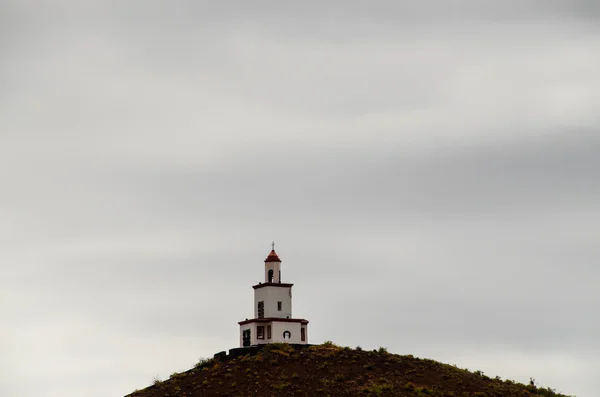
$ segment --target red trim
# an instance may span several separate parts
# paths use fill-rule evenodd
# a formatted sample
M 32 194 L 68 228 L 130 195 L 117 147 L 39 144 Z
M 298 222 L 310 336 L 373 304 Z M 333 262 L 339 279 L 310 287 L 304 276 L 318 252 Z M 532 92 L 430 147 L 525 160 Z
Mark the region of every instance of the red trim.
M 305 325 L 309 323 L 309 321 L 304 319 L 299 319 L 277 318 L 255 318 L 257 319 L 252 319 L 239 322 L 237 323 L 240 325 L 245 325 L 251 323 L 258 323 L 279 322 L 300 323 L 303 325 Z
M 253 288 L 256 289 L 270 286 L 279 287 L 290 287 L 290 288 L 294 285 L 291 283 L 259 283 L 261 284 L 254 285 Z

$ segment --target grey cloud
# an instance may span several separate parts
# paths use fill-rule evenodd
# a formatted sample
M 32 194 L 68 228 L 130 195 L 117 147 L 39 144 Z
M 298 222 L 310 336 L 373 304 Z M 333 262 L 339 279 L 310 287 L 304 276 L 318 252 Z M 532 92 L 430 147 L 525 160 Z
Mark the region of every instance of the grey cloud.
M 598 142 L 598 4 L 588 1 L 364 3 L 184 2 L 3 2 L 0 14 L 0 159 L 0 211 L 2 332 L 0 350 L 11 366 L 0 371 L 0 395 L 124 394 L 193 364 L 196 359 L 237 344 L 236 322 L 251 315 L 252 285 L 261 279 L 261 265 L 272 238 L 284 260 L 284 279 L 295 282 L 295 312 L 311 321 L 311 341 L 326 340 L 442 359 L 526 382 L 530 376 L 580 397 L 597 395 L 598 383 L 588 368 L 596 368 L 598 320 L 591 315 L 600 302 L 597 287 L 600 146 Z M 353 323 L 357 316 L 376 327 Z
M 354 213 L 354 217 L 368 217 L 381 212 L 391 217 L 422 213 L 434 215 L 475 214 L 517 212 L 576 211 L 594 206 L 600 193 L 595 182 L 599 166 L 600 150 L 594 132 L 580 133 L 575 131 L 525 143 L 515 144 L 498 142 L 445 153 L 414 153 L 402 147 L 372 149 L 368 154 L 332 149 L 300 153 L 292 148 L 272 146 L 257 149 L 251 154 L 220 165 L 219 171 L 174 167 L 151 168 L 126 177 L 141 196 L 147 197 L 147 204 L 155 203 L 162 212 L 172 215 L 179 209 L 184 213 L 195 213 L 200 216 L 207 207 L 226 215 L 238 216 L 248 208 L 261 208 L 255 215 L 287 213 L 292 207 L 299 211 L 316 211 L 323 215 L 344 217 L 348 211 L 359 209 L 365 212 Z M 277 199 L 271 199 L 268 191 L 274 187 Z

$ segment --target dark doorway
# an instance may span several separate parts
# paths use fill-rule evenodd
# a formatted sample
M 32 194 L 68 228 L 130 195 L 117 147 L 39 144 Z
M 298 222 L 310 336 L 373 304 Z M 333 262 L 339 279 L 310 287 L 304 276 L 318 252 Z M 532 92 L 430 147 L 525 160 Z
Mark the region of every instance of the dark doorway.
M 249 329 L 243 331 L 243 335 L 242 340 L 243 338 L 243 344 L 242 342 L 243 347 L 247 347 L 251 346 L 251 330 Z

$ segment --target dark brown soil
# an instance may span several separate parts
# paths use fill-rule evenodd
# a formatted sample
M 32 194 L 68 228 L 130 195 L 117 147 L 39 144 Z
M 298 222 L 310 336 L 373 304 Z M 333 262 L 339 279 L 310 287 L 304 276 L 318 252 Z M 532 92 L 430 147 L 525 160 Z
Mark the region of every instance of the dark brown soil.
M 525 385 L 489 377 L 480 372 L 473 373 L 453 366 L 429 360 L 391 354 L 383 349 L 376 351 L 365 351 L 339 347 L 330 343 L 299 349 L 283 344 L 271 344 L 258 353 L 224 361 L 212 360 L 201 361 L 194 369 L 178 374 L 173 374 L 169 379 L 133 393 L 129 397 L 272 396 L 399 396 L 422 397 L 431 396 L 476 397 L 567 397 L 547 388 L 538 388 L 532 385 Z

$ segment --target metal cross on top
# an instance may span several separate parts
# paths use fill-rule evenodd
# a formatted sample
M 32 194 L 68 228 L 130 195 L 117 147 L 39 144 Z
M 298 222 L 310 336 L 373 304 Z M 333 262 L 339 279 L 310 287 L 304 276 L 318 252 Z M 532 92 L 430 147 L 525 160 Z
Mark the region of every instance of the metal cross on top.
M 272 245 L 272 250 L 274 250 L 275 242 L 274 244 L 274 240 L 271 245 Z

